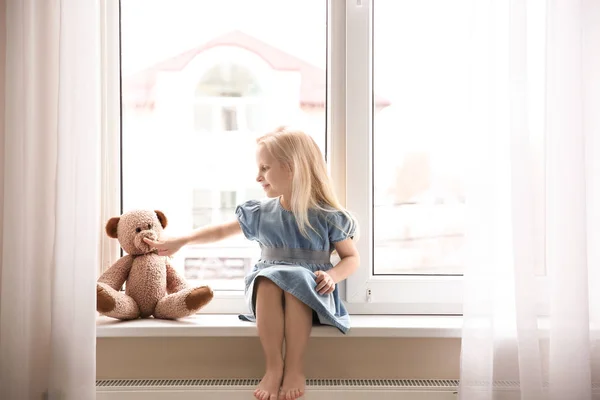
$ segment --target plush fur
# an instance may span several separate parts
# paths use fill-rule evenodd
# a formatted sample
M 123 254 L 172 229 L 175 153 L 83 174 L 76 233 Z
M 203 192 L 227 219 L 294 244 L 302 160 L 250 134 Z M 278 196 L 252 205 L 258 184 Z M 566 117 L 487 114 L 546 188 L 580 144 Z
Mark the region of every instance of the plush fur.
M 167 257 L 159 256 L 156 251 L 143 241 L 144 236 L 157 241 L 167 224 L 167 217 L 159 210 L 134 210 L 117 217 L 111 218 L 106 225 L 106 232 L 109 237 L 116 238 L 127 255 L 123 256 L 101 275 L 97 282 L 97 311 L 104 315 L 122 320 L 153 317 L 164 319 L 175 319 L 193 315 L 213 299 L 213 291 L 207 286 L 191 287 L 186 283 L 185 278 L 169 265 Z M 125 283 L 126 291 L 121 290 Z

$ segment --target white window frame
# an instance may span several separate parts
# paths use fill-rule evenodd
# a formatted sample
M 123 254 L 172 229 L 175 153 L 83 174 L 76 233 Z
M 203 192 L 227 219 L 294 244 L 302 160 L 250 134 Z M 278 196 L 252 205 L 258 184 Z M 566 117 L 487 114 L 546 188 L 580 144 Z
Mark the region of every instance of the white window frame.
M 103 227 L 111 217 L 119 216 L 121 212 L 121 125 L 120 96 L 121 92 L 120 83 L 121 79 L 120 62 L 120 35 L 119 0 L 105 1 L 100 3 L 101 33 L 101 93 L 102 97 L 101 106 L 101 132 L 102 136 L 101 151 L 101 223 Z M 118 260 L 121 255 L 121 249 L 117 240 L 109 237 L 103 232 L 101 236 L 100 253 L 101 260 L 98 276 Z
M 327 158 L 336 191 L 346 206 L 359 217 L 361 236 L 357 244 L 362 263 L 361 267 L 340 286 L 345 305 L 351 314 L 462 314 L 462 276 L 373 276 L 373 239 L 372 146 L 373 115 L 372 64 L 372 0 L 328 0 L 327 125 Z M 102 161 L 102 224 L 121 213 L 121 181 L 120 142 L 121 128 L 120 65 L 119 0 L 102 2 L 102 72 L 103 76 L 102 97 Z M 248 312 L 242 291 L 216 291 L 214 300 L 200 313 L 238 314 Z M 101 245 L 101 273 L 121 256 L 118 241 L 103 235 Z M 546 279 L 539 278 L 540 295 L 547 289 Z
M 340 109 L 333 110 L 333 121 L 345 121 L 344 129 L 332 129 L 332 141 L 341 143 L 332 149 L 345 150 L 344 157 L 335 157 L 332 166 L 335 178 L 344 180 L 344 188 L 337 191 L 344 194 L 347 207 L 357 215 L 361 223 L 361 239 L 356 243 L 361 259 L 361 268 L 347 279 L 345 300 L 350 314 L 440 314 L 461 315 L 463 310 L 463 276 L 415 275 L 379 276 L 373 275 L 373 164 L 372 153 L 373 123 L 373 5 L 374 0 L 348 0 L 331 4 L 340 10 L 333 9 L 333 15 L 344 19 L 345 33 L 345 55 L 335 52 L 339 64 L 345 61 L 345 81 L 332 81 L 338 85 L 345 85 L 344 103 L 346 107 L 345 113 Z M 536 292 L 531 294 L 537 299 L 536 312 L 540 315 L 548 315 L 547 291 L 549 282 L 547 276 L 535 276 Z M 544 237 L 543 223 L 534 227 L 537 237 Z M 342 25 L 341 21 L 332 20 L 332 25 Z M 338 87 L 331 93 L 341 91 Z M 333 33 L 341 34 L 340 29 Z M 345 160 L 353 160 L 346 164 Z
M 370 1 L 363 0 L 359 7 L 356 0 L 339 1 L 328 0 L 328 84 L 327 120 L 328 158 L 335 161 L 329 165 L 338 193 L 347 206 L 361 216 L 361 239 L 357 244 L 363 264 L 357 272 L 341 285 L 342 293 L 346 293 L 345 302 L 350 313 L 363 314 L 409 313 L 408 304 L 413 312 L 426 313 L 456 313 L 458 309 L 450 307 L 439 298 L 441 293 L 447 292 L 447 281 L 436 281 L 426 277 L 419 279 L 383 279 L 370 277 L 372 250 L 369 245 L 372 229 L 369 223 L 370 215 L 371 191 L 363 191 L 360 187 L 370 186 L 370 155 L 364 152 L 364 148 L 370 148 L 371 116 L 363 110 L 369 109 L 372 97 L 370 87 L 370 64 L 364 54 L 369 52 L 370 35 L 361 37 L 361 33 L 370 28 Z M 111 217 L 120 215 L 121 209 L 120 179 L 121 175 L 120 148 L 121 123 L 120 116 L 120 75 L 119 0 L 102 2 L 103 119 L 103 170 L 102 174 L 103 184 L 102 218 L 103 224 Z M 202 313 L 240 313 L 246 310 L 243 293 L 239 291 L 216 291 L 214 300 L 203 309 Z M 116 240 L 103 235 L 101 273 L 120 257 L 120 247 Z M 356 161 L 349 164 L 346 174 L 346 157 Z M 370 302 L 366 295 L 368 288 L 373 294 Z M 368 170 L 359 168 L 367 164 Z M 454 288 L 459 281 L 454 279 Z M 350 181 L 347 176 L 355 177 Z
M 333 121 L 345 120 L 345 129 L 333 129 L 331 141 L 345 141 L 345 157 L 333 157 L 332 170 L 336 170 L 335 177 L 345 181 L 344 195 L 346 207 L 358 216 L 360 224 L 360 240 L 356 243 L 361 259 L 361 267 L 347 279 L 345 300 L 350 313 L 359 314 L 397 313 L 402 314 L 460 314 L 462 310 L 462 276 L 373 276 L 373 269 L 373 164 L 372 160 L 373 104 L 372 39 L 373 35 L 372 0 L 347 0 L 343 2 L 332 2 L 332 17 L 341 19 L 331 21 L 334 26 L 344 24 L 344 32 L 339 28 L 332 33 L 336 35 L 345 34 L 345 55 L 340 51 L 333 54 L 338 58 L 337 66 L 345 68 L 345 80 L 336 84 L 345 86 L 344 102 L 346 109 L 342 116 L 341 108 L 334 110 Z M 339 86 L 330 92 L 340 90 Z

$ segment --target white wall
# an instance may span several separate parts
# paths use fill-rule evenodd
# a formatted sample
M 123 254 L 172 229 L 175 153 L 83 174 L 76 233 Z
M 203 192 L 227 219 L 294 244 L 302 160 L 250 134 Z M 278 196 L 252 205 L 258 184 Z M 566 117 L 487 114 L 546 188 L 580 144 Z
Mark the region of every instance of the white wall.
M 222 338 L 206 337 L 202 338 L 101 338 L 97 340 L 97 379 L 148 379 L 241 378 L 260 378 L 264 372 L 264 361 L 258 337 L 236 337 Z M 458 379 L 460 363 L 460 339 L 417 338 L 310 338 L 306 356 L 306 376 L 311 379 Z

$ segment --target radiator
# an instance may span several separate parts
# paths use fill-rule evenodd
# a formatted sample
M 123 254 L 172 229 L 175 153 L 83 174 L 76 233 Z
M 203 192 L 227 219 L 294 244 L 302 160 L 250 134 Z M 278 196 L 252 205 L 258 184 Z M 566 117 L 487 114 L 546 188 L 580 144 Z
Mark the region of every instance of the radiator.
M 252 393 L 259 381 L 254 379 L 234 379 L 162 380 L 155 379 L 151 380 L 100 380 L 96 381 L 97 400 L 240 400 L 246 400 L 253 399 Z M 458 380 L 307 380 L 305 400 L 431 400 L 457 400 Z

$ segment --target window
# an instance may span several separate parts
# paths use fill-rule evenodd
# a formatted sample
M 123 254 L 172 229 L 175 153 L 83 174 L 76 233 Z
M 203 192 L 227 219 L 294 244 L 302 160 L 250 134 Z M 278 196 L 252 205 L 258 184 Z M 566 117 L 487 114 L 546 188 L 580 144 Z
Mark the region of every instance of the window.
M 383 110 L 373 110 L 373 166 L 372 177 L 374 185 L 373 202 L 374 250 L 373 275 L 411 274 L 422 275 L 461 275 L 464 263 L 463 256 L 465 213 L 464 163 L 465 133 L 464 123 L 468 107 L 469 61 L 468 55 L 470 18 L 468 1 L 436 1 L 418 2 L 375 0 L 373 4 L 373 90 L 390 100 L 391 105 Z M 432 15 L 431 6 L 439 11 Z
M 228 62 L 222 62 L 208 70 L 202 77 L 196 89 L 195 100 L 195 112 L 194 119 L 196 131 L 207 133 L 215 133 L 237 131 L 260 131 L 268 128 L 263 123 L 265 109 L 269 106 L 262 97 L 266 94 L 262 92 L 258 81 L 246 67 Z
M 234 219 L 236 206 L 245 200 L 264 198 L 264 192 L 255 179 L 257 171 L 254 148 L 257 137 L 282 124 L 303 127 L 325 150 L 327 10 L 325 2 L 264 0 L 172 1 L 121 0 L 121 24 L 122 132 L 122 209 L 142 208 L 161 209 L 170 221 L 165 234 L 176 235 L 197 228 Z M 217 295 L 210 308 L 223 313 L 222 304 L 235 302 L 231 312 L 243 312 L 244 277 L 260 256 L 259 246 L 240 235 L 214 244 L 187 246 L 175 255 L 171 263 L 192 283 L 210 284 Z
M 346 65 L 346 98 L 347 156 L 344 170 L 353 179 L 346 186 L 347 203 L 362 219 L 363 240 L 358 245 L 364 266 L 347 282 L 347 300 L 355 311 L 387 310 L 404 313 L 460 313 L 462 309 L 462 276 L 465 265 L 465 240 L 468 193 L 465 188 L 469 145 L 467 132 L 471 109 L 469 91 L 473 71 L 472 50 L 473 2 L 466 0 L 449 1 L 440 0 L 414 1 L 392 0 L 372 0 L 346 6 L 347 42 Z M 529 9 L 528 20 L 529 37 L 528 56 L 530 72 L 543 80 L 542 66 L 544 42 L 543 9 Z M 543 110 L 537 109 L 530 118 L 532 149 L 543 149 Z M 536 152 L 536 193 L 543 193 L 543 153 Z M 530 88 L 530 105 L 543 104 L 542 85 Z M 543 235 L 541 235 L 538 265 L 543 276 Z M 538 221 L 543 221 L 542 195 L 537 200 Z M 382 97 L 388 106 L 381 108 Z
M 360 269 L 341 286 L 350 313 L 460 313 L 462 308 L 462 275 L 464 271 L 465 213 L 470 201 L 465 186 L 465 124 L 469 117 L 468 97 L 471 8 L 474 3 L 468 0 L 379 0 L 314 2 L 269 0 L 173 1 L 121 0 L 120 50 L 122 90 L 120 97 L 112 94 L 120 81 L 111 68 L 106 74 L 110 97 L 122 108 L 120 194 L 123 210 L 144 207 L 163 210 L 169 219 L 168 235 L 232 219 L 236 205 L 265 195 L 255 182 L 256 168 L 253 149 L 257 135 L 282 124 L 297 126 L 312 134 L 326 157 L 341 198 L 360 221 L 361 233 L 357 244 L 363 262 Z M 204 312 L 244 312 L 243 277 L 261 255 L 257 245 L 240 236 L 216 244 L 187 246 L 173 259 L 174 264 L 190 281 L 211 284 L 217 296 Z M 535 158 L 536 218 L 543 233 L 544 207 L 543 105 L 544 12 L 532 3 L 528 17 L 528 64 L 530 75 L 530 137 Z M 538 276 L 544 277 L 544 237 L 539 234 Z M 105 26 L 113 29 L 107 40 L 115 47 L 114 34 L 120 17 L 115 12 Z M 107 112 L 107 123 L 113 127 L 119 112 Z M 108 60 L 120 59 L 117 50 Z
M 234 131 L 238 130 L 238 116 L 237 107 L 223 107 L 221 110 L 223 122 L 223 127 L 225 131 Z

